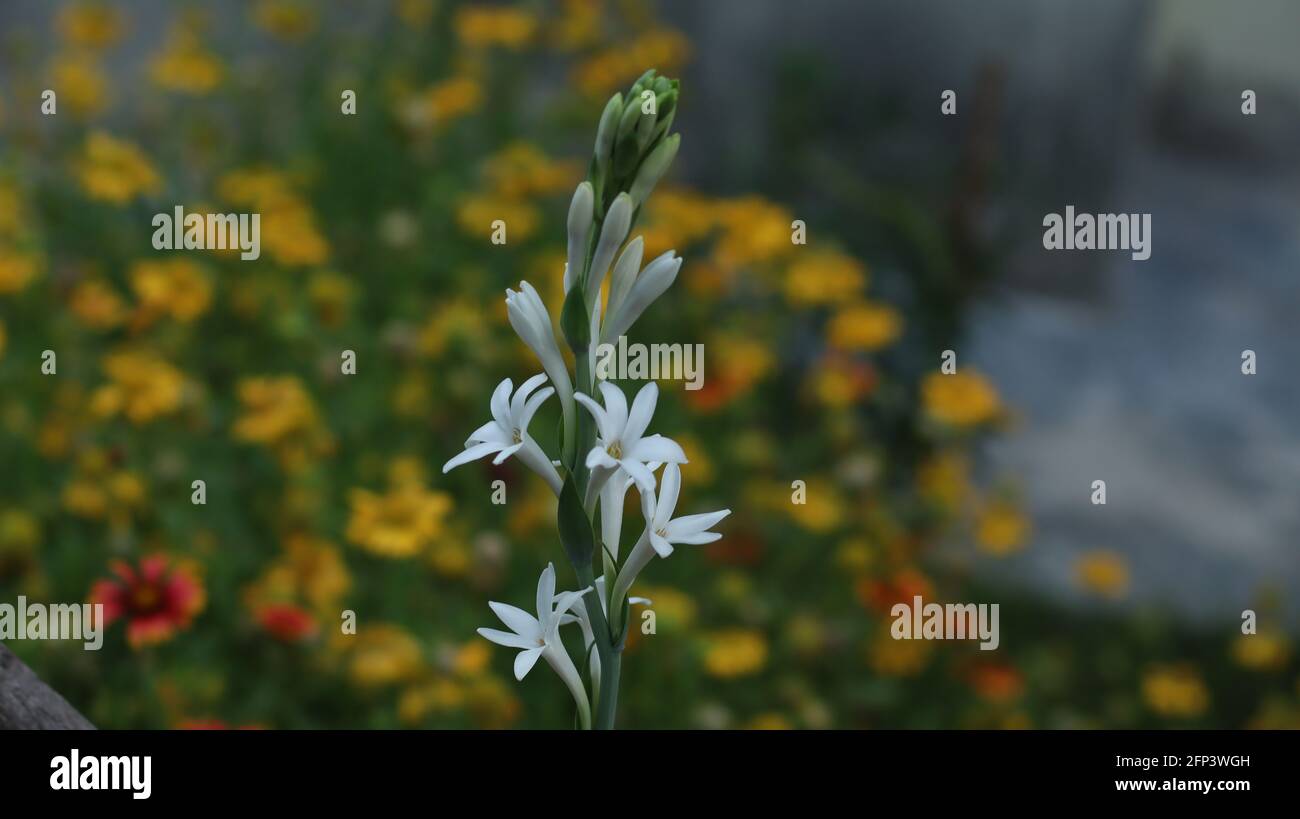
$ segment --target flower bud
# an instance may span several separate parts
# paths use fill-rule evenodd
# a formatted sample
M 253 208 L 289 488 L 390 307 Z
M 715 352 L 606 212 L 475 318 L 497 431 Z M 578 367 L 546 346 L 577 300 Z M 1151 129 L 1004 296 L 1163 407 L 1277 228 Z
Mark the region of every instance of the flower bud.
M 665 138 L 653 149 L 640 168 L 629 192 L 631 197 L 638 206 L 644 203 L 660 179 L 674 160 L 680 141 L 680 134 L 674 134 Z
M 564 285 L 567 292 L 583 273 L 583 267 L 593 225 L 594 203 L 594 191 L 591 182 L 584 181 L 578 185 L 571 202 L 567 224 L 567 262 Z

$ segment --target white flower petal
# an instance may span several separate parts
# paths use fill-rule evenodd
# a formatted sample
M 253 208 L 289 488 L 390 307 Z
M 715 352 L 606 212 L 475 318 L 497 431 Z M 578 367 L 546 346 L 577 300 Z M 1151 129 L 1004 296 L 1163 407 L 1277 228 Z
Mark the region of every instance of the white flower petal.
M 656 553 L 665 558 L 671 555 L 674 550 L 672 544 L 666 539 L 655 532 L 651 530 L 650 535 L 650 542 Z
M 662 480 L 656 499 L 656 507 L 652 529 L 657 530 L 664 528 L 670 521 L 677 505 L 681 484 L 681 471 L 677 464 L 669 463 L 664 469 Z
M 604 437 L 607 442 L 612 440 L 621 438 L 627 425 L 628 415 L 628 408 L 624 394 L 618 387 L 608 382 L 602 382 L 598 385 L 601 391 L 607 416 L 609 420 L 610 435 Z
M 441 471 L 445 474 L 454 468 L 468 462 L 478 459 L 502 449 L 504 444 L 496 442 L 486 442 L 469 447 L 451 459 L 443 467 Z
M 681 517 L 671 520 L 666 529 L 670 540 L 676 543 L 687 543 L 681 537 L 691 536 L 708 530 L 730 514 L 729 508 L 715 512 L 696 514 Z
M 658 385 L 652 381 L 643 386 L 635 397 L 622 438 L 625 445 L 634 445 L 636 441 L 640 440 L 653 417 L 657 402 L 658 394 Z
M 502 449 L 493 460 L 494 465 L 500 465 L 511 456 L 523 447 L 522 443 L 512 444 Z
M 641 461 L 625 458 L 619 461 L 620 466 L 635 482 L 640 490 L 644 492 L 653 492 L 655 487 L 655 477 Z
M 494 420 L 485 423 L 468 436 L 465 443 L 466 448 L 478 443 L 491 442 L 505 445 L 511 442 L 506 432 Z
M 526 638 L 519 635 L 491 628 L 479 628 L 476 632 L 486 639 L 496 644 L 508 647 L 524 649 L 536 647 L 537 641 Z
M 512 421 L 516 424 L 522 413 L 527 398 L 538 386 L 546 381 L 547 377 L 545 373 L 539 373 L 526 380 L 515 392 L 510 404 L 510 413 Z
M 548 563 L 547 567 L 543 570 L 539 578 L 536 593 L 536 608 L 539 620 L 544 630 L 546 621 L 551 617 L 552 609 L 552 600 L 555 595 L 556 573 L 553 563 Z
M 521 433 L 526 433 L 529 425 L 538 408 L 554 393 L 554 387 L 546 387 L 530 397 L 523 407 L 521 416 L 516 418 Z
M 625 457 L 634 459 L 644 463 L 657 461 L 667 463 L 682 464 L 689 463 L 681 446 L 671 439 L 656 434 L 642 438 L 623 453 Z
M 543 636 L 541 626 L 538 620 L 523 610 L 511 605 L 490 600 L 489 607 L 499 617 L 506 626 L 519 635 L 537 640 Z
M 527 674 L 543 654 L 545 647 L 540 646 L 520 652 L 516 657 L 514 663 L 514 674 L 517 680 L 522 681 Z
M 498 425 L 507 430 L 511 428 L 510 397 L 512 386 L 512 381 L 508 378 L 500 382 L 491 396 L 490 407 L 493 418 Z
M 592 416 L 596 423 L 600 438 L 609 441 L 610 420 L 607 412 L 599 404 L 583 393 L 575 393 L 574 397 Z

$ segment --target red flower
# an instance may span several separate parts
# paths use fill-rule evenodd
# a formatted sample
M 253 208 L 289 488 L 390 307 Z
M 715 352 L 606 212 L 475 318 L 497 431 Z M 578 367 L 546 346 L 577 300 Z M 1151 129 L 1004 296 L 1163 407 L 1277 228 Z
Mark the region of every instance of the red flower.
M 313 616 L 305 610 L 293 604 L 282 603 L 263 606 L 257 612 L 258 623 L 275 638 L 284 642 L 296 642 L 314 636 L 319 629 Z
M 127 642 L 134 648 L 163 642 L 173 637 L 177 631 L 188 627 L 205 602 L 203 587 L 193 574 L 180 566 L 170 566 L 163 556 L 153 555 L 141 559 L 135 567 L 123 561 L 116 561 L 110 566 L 118 579 L 99 580 L 92 585 L 89 603 L 103 605 L 105 626 L 123 617 L 127 620 Z

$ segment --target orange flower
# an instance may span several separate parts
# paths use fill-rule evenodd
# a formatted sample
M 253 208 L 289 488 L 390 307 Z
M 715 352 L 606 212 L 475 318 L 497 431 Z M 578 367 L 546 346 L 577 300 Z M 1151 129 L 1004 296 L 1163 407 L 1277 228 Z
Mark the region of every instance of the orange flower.
M 104 605 L 104 626 L 123 618 L 127 620 L 127 640 L 132 649 L 167 641 L 179 630 L 187 628 L 205 603 L 204 590 L 200 582 L 188 570 L 168 563 L 167 559 L 158 554 L 141 559 L 134 567 L 123 561 L 116 561 L 110 566 L 119 579 L 98 580 L 91 588 L 89 603 Z

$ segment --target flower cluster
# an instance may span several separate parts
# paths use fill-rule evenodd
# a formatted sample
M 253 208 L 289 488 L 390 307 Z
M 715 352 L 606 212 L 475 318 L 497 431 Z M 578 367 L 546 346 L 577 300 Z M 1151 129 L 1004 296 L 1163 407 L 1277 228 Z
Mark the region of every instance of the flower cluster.
M 675 280 L 682 262 L 671 249 L 642 268 L 643 238 L 628 239 L 635 216 L 676 154 L 679 138 L 669 134 L 678 92 L 678 84 L 650 70 L 639 78 L 626 97 L 615 93 L 601 116 L 590 178 L 577 186 L 570 205 L 561 325 L 577 365 L 572 379 L 554 333 L 553 319 L 535 288 L 523 280 L 519 291 L 507 290 L 506 303 L 510 324 L 541 362 L 544 372 L 526 380 L 516 392 L 509 378 L 499 384 L 490 400 L 491 419 L 468 437 L 464 451 L 445 463 L 443 472 L 491 454 L 496 465 L 513 456 L 546 481 L 560 503 L 561 539 L 583 589 L 555 594 L 555 567 L 549 563 L 538 582 L 536 618 L 510 605 L 494 602 L 489 605 L 512 632 L 483 628 L 478 633 L 496 644 L 521 649 L 513 670 L 521 681 L 540 657 L 545 658 L 571 691 L 582 727 L 593 727 L 591 701 L 606 706 L 597 711 L 595 727 L 613 727 L 617 674 L 602 674 L 602 668 L 618 664 L 625 638 L 627 594 L 634 580 L 656 555 L 668 558 L 676 544 L 709 544 L 722 536 L 708 530 L 729 514 L 729 510 L 673 518 L 681 487 L 681 466 L 689 460 L 680 444 L 658 434 L 648 434 L 658 399 L 658 386 L 652 382 L 640 388 L 630 408 L 620 387 L 599 378 L 594 367 L 595 341 L 621 336 Z M 541 405 L 558 391 L 562 408 L 563 458 L 552 461 L 529 433 L 529 425 Z M 619 557 L 625 497 L 631 486 L 639 492 L 644 526 L 634 548 L 621 563 Z M 583 666 L 590 668 L 591 696 L 558 634 L 561 624 L 580 623 L 584 638 Z M 596 429 L 576 418 L 575 401 L 587 411 Z M 599 509 L 599 537 L 593 531 L 593 518 Z M 596 555 L 604 576 L 594 580 Z M 581 599 L 585 606 L 576 614 L 570 613 Z M 609 280 L 603 314 L 601 296 Z M 658 487 L 654 472 L 663 467 Z M 549 379 L 556 386 L 537 389 Z

